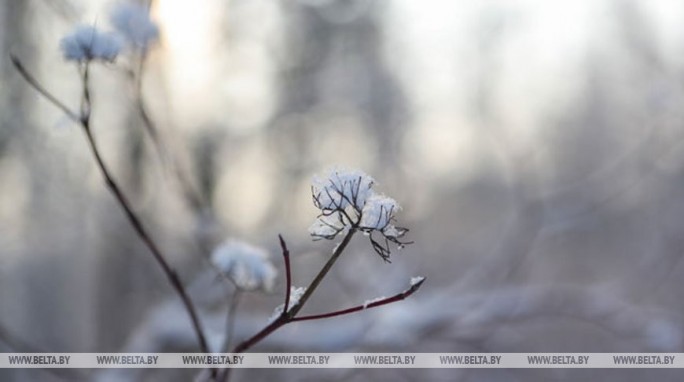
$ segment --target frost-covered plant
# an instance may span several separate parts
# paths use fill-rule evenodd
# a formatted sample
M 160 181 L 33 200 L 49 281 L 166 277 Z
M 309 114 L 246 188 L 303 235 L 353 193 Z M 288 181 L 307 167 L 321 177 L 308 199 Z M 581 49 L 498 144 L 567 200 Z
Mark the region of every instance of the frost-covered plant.
M 286 283 L 285 301 L 275 309 L 265 328 L 236 347 L 232 352 L 239 353 L 247 350 L 281 327 L 292 322 L 321 319 L 343 315 L 381 306 L 405 299 L 419 289 L 426 279 L 420 276 L 411 278 L 409 288 L 391 297 L 374 298 L 354 307 L 318 314 L 298 316 L 298 314 L 348 245 L 355 233 L 359 231 L 369 236 L 374 249 L 385 261 L 389 261 L 389 241 L 401 246 L 409 243 L 399 241 L 409 230 L 394 226 L 395 215 L 399 210 L 398 203 L 391 198 L 378 194 L 373 190 L 374 180 L 362 171 L 333 169 L 323 177 L 314 177 L 312 184 L 313 203 L 320 210 L 320 214 L 309 230 L 314 239 L 335 239 L 342 233 L 342 239 L 335 247 L 331 256 L 316 276 L 306 288 L 293 288 L 289 256 L 289 251 L 283 238 L 279 237 L 285 263 Z M 385 243 L 381 244 L 373 237 L 374 233 L 384 236 Z
M 361 171 L 355 170 L 351 171 L 349 170 L 331 169 L 325 177 L 315 176 L 312 182 L 312 191 L 314 199 L 314 205 L 325 213 L 331 214 L 340 211 L 346 211 L 349 207 L 359 217 L 368 197 L 372 195 L 372 187 L 374 183 L 374 179 Z M 351 217 L 346 216 L 350 221 Z
M 81 127 L 98 169 L 105 181 L 107 187 L 118 203 L 137 234 L 151 253 L 172 287 L 179 297 L 188 314 L 200 348 L 203 352 L 208 353 L 209 349 L 204 331 L 195 306 L 178 274 L 172 267 L 158 245 L 154 240 L 140 218 L 133 209 L 131 203 L 116 180 L 102 156 L 91 127 L 92 102 L 91 93 L 90 66 L 97 62 L 112 62 L 120 52 L 122 47 L 121 39 L 113 33 L 101 32 L 93 26 L 86 26 L 82 25 L 77 27 L 60 41 L 60 46 L 65 59 L 76 62 L 81 83 L 80 109 L 76 111 L 63 102 L 44 87 L 27 69 L 18 57 L 10 55 L 12 63 L 15 68 L 30 85 L 49 101 L 65 113 L 70 119 Z M 214 377 L 217 372 L 212 368 L 211 372 Z
M 119 3 L 114 6 L 110 15 L 110 19 L 111 23 L 118 33 L 122 36 L 129 45 L 144 52 L 146 52 L 151 43 L 155 42 L 159 37 L 159 29 L 155 23 L 151 20 L 148 8 L 140 4 L 128 2 Z
M 235 284 L 236 287 L 244 291 L 262 290 L 267 292 L 272 290 L 275 282 L 276 274 L 276 269 L 270 260 L 267 252 L 263 249 L 247 243 L 233 239 L 229 239 L 216 248 L 211 255 L 211 260 L 214 265 Z
M 276 308 L 272 317 L 264 329 L 238 345 L 233 351 L 237 353 L 245 351 L 287 323 L 338 316 L 392 303 L 405 299 L 419 289 L 425 279 L 421 277 L 412 278 L 409 288 L 393 296 L 372 299 L 354 307 L 313 315 L 298 315 L 357 232 L 361 232 L 369 237 L 373 248 L 384 260 L 389 262 L 390 251 L 389 242 L 394 243 L 401 247 L 409 243 L 400 241 L 409 230 L 395 226 L 395 215 L 401 209 L 395 200 L 374 192 L 374 179 L 360 171 L 333 169 L 323 177 L 315 177 L 312 185 L 313 203 L 321 212 L 309 230 L 314 239 L 336 239 L 342 235 L 332 254 L 313 280 L 305 287 L 293 287 L 288 247 L 281 236 L 280 243 L 285 264 L 286 288 L 284 303 Z M 92 26 L 80 26 L 62 39 L 60 45 L 66 60 L 76 62 L 81 83 L 80 109 L 74 110 L 42 86 L 17 57 L 11 55 L 13 65 L 32 87 L 81 127 L 96 164 L 109 190 L 180 298 L 189 317 L 201 351 L 205 353 L 210 352 L 197 310 L 183 283 L 133 208 L 102 156 L 91 127 L 92 108 L 90 66 L 100 62 L 111 62 L 121 53 L 123 38 L 130 45 L 140 48 L 142 53 L 134 56 L 139 64 L 138 71 L 130 71 L 136 83 L 140 113 L 152 137 L 158 145 L 157 132 L 145 110 L 140 90 L 142 69 L 146 51 L 150 44 L 158 38 L 158 29 L 150 19 L 147 9 L 131 5 L 122 5 L 112 13 L 112 24 L 122 36 L 100 31 Z M 211 259 L 214 266 L 236 286 L 229 311 L 225 348 L 230 342 L 232 319 L 240 292 L 252 290 L 270 291 L 273 287 L 276 273 L 265 251 L 245 243 L 229 240 L 215 249 Z M 216 369 L 211 369 L 211 377 L 216 380 L 219 376 Z
M 322 212 L 308 230 L 315 239 L 325 239 L 332 240 L 340 234 L 352 229 L 361 231 L 368 236 L 373 248 L 384 260 L 389 262 L 389 257 L 391 252 L 389 243 L 391 242 L 402 248 L 411 242 L 400 241 L 409 230 L 395 225 L 395 215 L 401 208 L 394 199 L 375 192 L 373 188 L 375 181 L 370 176 L 359 170 L 347 170 L 333 167 L 324 177 L 317 176 L 313 178 L 312 191 L 314 205 Z M 382 238 L 377 240 L 377 234 Z
M 122 43 L 119 37 L 112 33 L 102 32 L 95 27 L 90 25 L 79 25 L 69 34 L 61 39 L 60 46 L 65 59 L 80 62 L 84 62 L 92 60 L 113 61 L 121 51 Z

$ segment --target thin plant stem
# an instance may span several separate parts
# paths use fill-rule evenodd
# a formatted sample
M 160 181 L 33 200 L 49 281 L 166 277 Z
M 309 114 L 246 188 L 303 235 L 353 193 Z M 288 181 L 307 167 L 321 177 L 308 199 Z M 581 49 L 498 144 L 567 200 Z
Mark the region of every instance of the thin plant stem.
M 333 254 L 309 285 L 296 306 L 294 306 L 288 311 L 286 313 L 289 318 L 293 317 L 302 309 L 304 305 L 312 295 L 323 279 L 346 248 L 354 235 L 357 231 L 356 227 L 351 227 L 342 240 L 337 246 L 333 252 Z
M 146 230 L 138 217 L 133 211 L 130 203 L 124 195 L 114 180 L 105 164 L 97 147 L 91 130 L 87 122 L 83 127 L 87 138 L 88 144 L 108 187 L 119 203 L 132 226 L 151 252 L 153 256 L 162 269 L 171 284 L 181 298 L 184 305 L 190 316 L 194 330 L 198 339 L 200 348 L 205 353 L 209 352 L 208 346 L 195 308 L 176 272 L 168 263 L 156 244 Z
M 80 124 L 82 122 L 80 116 L 60 101 L 40 84 L 26 69 L 19 59 L 14 54 L 9 54 L 13 65 L 26 81 L 45 98 L 63 112 L 71 119 L 75 122 Z
M 237 311 L 237 308 L 240 302 L 242 296 L 242 292 L 240 289 L 236 289 L 232 294 L 230 300 L 228 308 L 226 323 L 226 333 L 224 343 L 222 347 L 223 352 L 227 351 L 230 347 L 234 335 L 235 323 L 235 319 Z
M 385 305 L 403 300 L 407 298 L 417 291 L 426 279 L 422 279 L 422 280 L 412 285 L 406 290 L 391 297 L 380 299 L 376 301 L 346 309 L 331 312 L 322 314 L 309 315 L 291 318 L 291 322 L 321 319 L 339 316 L 348 314 Z
M 133 69 L 129 72 L 133 82 L 135 95 L 135 103 L 144 128 L 148 133 L 159 156 L 161 161 L 176 177 L 184 197 L 193 209 L 200 213 L 207 211 L 207 202 L 199 193 L 187 176 L 174 156 L 170 155 L 169 151 L 162 141 L 158 127 L 150 114 L 142 92 L 142 82 L 145 65 L 145 52 L 140 51 L 137 70 Z
M 148 133 L 162 165 L 174 175 L 181 189 L 180 192 L 187 202 L 195 211 L 199 215 L 211 209 L 208 203 L 193 186 L 187 175 L 182 171 L 182 167 L 173 155 L 170 154 L 159 133 L 159 128 L 150 114 L 142 92 L 142 81 L 146 60 L 146 51 L 140 51 L 139 53 L 137 69 L 127 69 L 126 73 L 133 83 L 134 89 L 135 104 L 138 110 L 144 129 Z M 203 243 L 197 242 L 197 248 L 200 253 L 202 261 L 219 276 L 219 279 L 225 283 L 231 284 L 237 288 L 239 287 L 222 273 L 210 259 L 210 251 Z
M 235 324 L 235 318 L 237 313 L 237 309 L 243 292 L 239 289 L 235 289 L 231 296 L 228 308 L 225 339 L 222 347 L 221 352 L 226 352 L 230 348 L 234 334 Z M 230 378 L 231 368 L 226 368 L 217 376 L 216 380 L 219 381 L 228 382 Z
M 82 66 L 83 90 L 81 104 L 81 115 L 77 116 L 54 96 L 41 86 L 35 78 L 28 72 L 17 58 L 12 55 L 12 62 L 24 79 L 42 95 L 56 106 L 61 109 L 71 118 L 80 123 L 87 139 L 88 145 L 107 186 L 118 202 L 132 226 L 162 269 L 168 280 L 181 299 L 184 306 L 190 317 L 201 351 L 209 354 L 209 349 L 196 308 L 186 291 L 177 273 L 169 264 L 165 257 L 132 208 L 130 203 L 112 176 L 102 157 L 92 133 L 90 121 L 91 101 L 89 83 L 89 67 L 87 63 Z M 216 376 L 216 370 L 212 368 L 212 376 Z
M 330 258 L 309 285 L 297 304 L 288 310 L 283 309 L 283 313 L 260 331 L 250 338 L 238 345 L 233 351 L 233 353 L 241 353 L 247 350 L 281 327 L 291 322 L 293 317 L 297 314 L 306 303 L 328 272 L 346 248 L 356 231 L 356 227 L 351 227 L 340 243 L 338 244 Z M 286 299 L 289 301 L 290 290 L 286 290 Z
M 289 251 L 283 238 L 282 235 L 279 235 L 279 239 L 281 247 L 284 260 L 285 269 L 286 277 L 286 292 L 284 306 L 283 311 L 287 312 L 289 308 L 291 293 L 291 286 L 292 282 L 290 260 Z

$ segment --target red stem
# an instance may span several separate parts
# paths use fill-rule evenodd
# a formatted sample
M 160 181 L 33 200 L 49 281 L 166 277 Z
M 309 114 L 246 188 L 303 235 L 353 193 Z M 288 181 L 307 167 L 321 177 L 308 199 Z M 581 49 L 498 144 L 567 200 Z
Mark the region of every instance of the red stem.
M 367 304 L 361 305 L 346 309 L 321 314 L 301 316 L 299 317 L 294 317 L 290 320 L 291 322 L 311 320 L 320 319 L 344 315 L 356 312 L 363 310 L 377 307 L 403 300 L 417 291 L 426 279 L 424 277 L 422 280 L 412 285 L 406 290 L 391 297 L 386 298 Z
M 284 314 L 288 311 L 289 307 L 291 292 L 291 269 L 289 255 L 289 251 L 283 238 L 282 235 L 279 235 L 279 239 L 281 247 L 285 265 L 286 277 L 286 293 L 284 305 L 283 314 Z

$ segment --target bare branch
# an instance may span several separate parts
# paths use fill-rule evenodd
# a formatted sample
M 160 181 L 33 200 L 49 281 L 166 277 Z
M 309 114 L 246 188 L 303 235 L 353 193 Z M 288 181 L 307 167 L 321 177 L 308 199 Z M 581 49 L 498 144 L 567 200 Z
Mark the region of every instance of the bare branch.
M 114 179 L 104 161 L 94 139 L 90 124 L 91 106 L 91 100 L 89 84 L 89 70 L 87 62 L 82 68 L 82 85 L 81 116 L 77 115 L 46 90 L 42 86 L 25 68 L 15 56 L 11 55 L 12 63 L 25 80 L 43 96 L 62 110 L 72 119 L 80 124 L 85 134 L 90 149 L 107 186 L 115 198 L 138 235 L 150 251 L 155 259 L 162 269 L 168 280 L 181 299 L 186 310 L 189 315 L 202 352 L 209 353 L 209 348 L 195 306 L 186 291 L 177 273 L 170 265 L 155 242 L 145 228 L 141 220 L 133 210 L 130 203 Z M 215 369 L 212 369 L 212 375 L 215 376 Z
M 83 123 L 82 117 L 73 111 L 56 97 L 41 85 L 25 67 L 21 61 L 14 54 L 10 53 L 10 58 L 14 67 L 27 82 L 47 100 L 66 114 L 70 119 L 79 124 Z
M 301 321 L 321 319 L 326 318 L 344 315 L 389 304 L 403 300 L 417 291 L 426 279 L 424 278 L 416 283 L 411 285 L 409 288 L 391 297 L 381 299 L 365 304 L 342 310 L 322 314 L 302 316 L 293 318 L 291 321 Z
M 289 255 L 289 251 L 283 238 L 282 235 L 279 235 L 279 238 L 283 256 L 285 265 L 286 279 L 286 293 L 284 306 L 283 313 L 284 315 L 288 311 L 289 307 L 291 292 L 291 269 Z

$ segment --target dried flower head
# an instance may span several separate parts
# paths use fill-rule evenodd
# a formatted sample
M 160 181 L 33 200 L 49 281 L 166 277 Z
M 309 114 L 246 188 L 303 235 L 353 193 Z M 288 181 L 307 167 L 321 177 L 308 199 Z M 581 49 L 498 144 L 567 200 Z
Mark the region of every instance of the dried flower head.
M 60 46 L 65 59 L 75 61 L 81 62 L 93 60 L 113 61 L 119 53 L 122 45 L 120 40 L 115 34 L 101 32 L 93 26 L 87 25 L 79 25 L 69 34 L 61 39 Z
M 350 207 L 359 215 L 365 204 L 366 200 L 372 193 L 372 187 L 375 181 L 371 177 L 361 171 L 355 170 L 347 170 L 335 168 L 330 171 L 325 177 L 314 177 L 312 184 L 312 189 L 315 206 L 321 210 L 330 212 L 344 210 Z
M 323 239 L 333 239 L 341 232 L 345 230 L 349 227 L 345 222 L 341 215 L 337 213 L 327 215 L 323 214 L 317 218 L 309 228 L 309 232 L 314 238 L 314 240 Z
M 151 20 L 148 8 L 140 4 L 128 2 L 123 2 L 114 6 L 110 15 L 111 22 L 116 31 L 122 35 L 128 44 L 139 49 L 146 51 L 150 44 L 159 39 L 159 30 L 156 24 Z
M 314 177 L 312 184 L 313 203 L 321 212 L 315 222 L 310 226 L 309 231 L 314 239 L 333 239 L 341 233 L 353 228 L 364 232 L 370 239 L 373 248 L 385 261 L 389 261 L 390 250 L 389 243 L 394 243 L 401 248 L 408 243 L 400 240 L 409 230 L 394 225 L 395 215 L 401 208 L 394 199 L 377 193 L 373 190 L 374 180 L 362 171 L 334 168 L 323 177 Z M 382 238 L 377 238 L 378 233 Z
M 388 227 L 393 219 L 396 212 L 401 208 L 395 200 L 386 196 L 377 194 L 372 194 L 368 199 L 362 210 L 362 216 L 360 222 L 360 228 L 363 230 L 379 230 L 381 231 Z
M 237 287 L 243 290 L 257 290 L 272 291 L 275 282 L 276 269 L 269 259 L 267 252 L 262 249 L 238 240 L 229 239 L 215 249 L 212 254 L 211 260 L 228 278 L 234 282 Z

